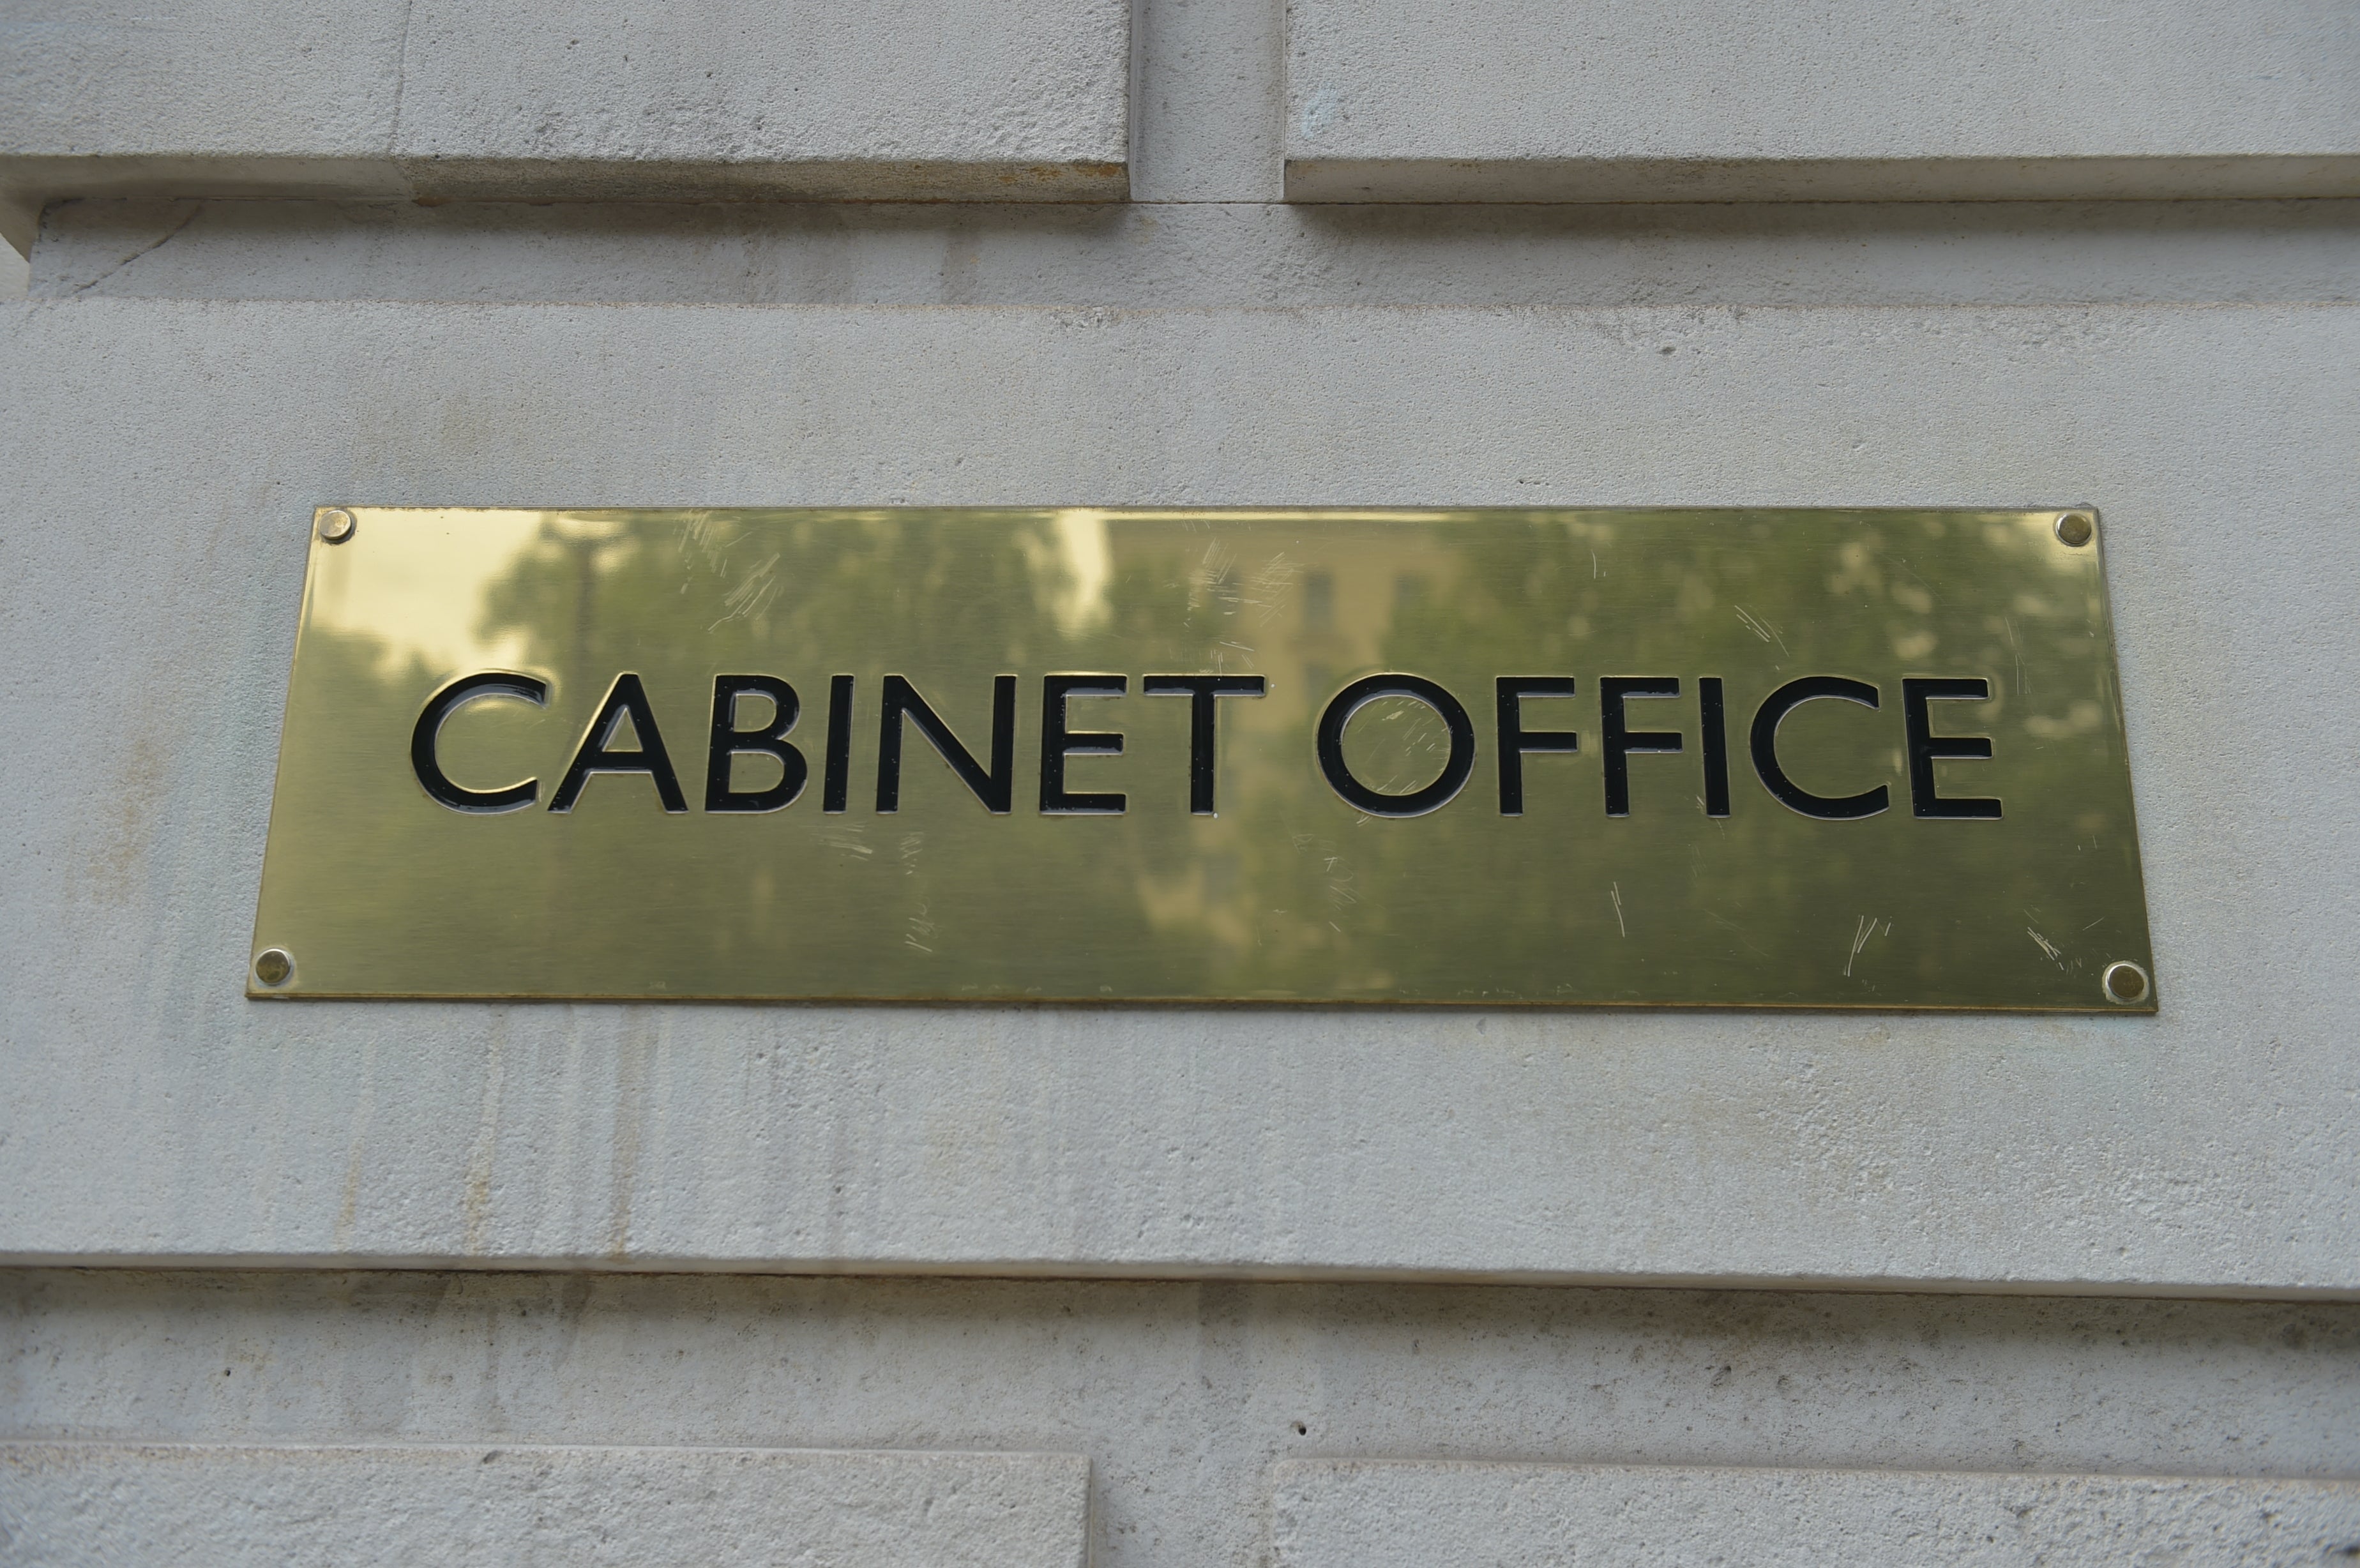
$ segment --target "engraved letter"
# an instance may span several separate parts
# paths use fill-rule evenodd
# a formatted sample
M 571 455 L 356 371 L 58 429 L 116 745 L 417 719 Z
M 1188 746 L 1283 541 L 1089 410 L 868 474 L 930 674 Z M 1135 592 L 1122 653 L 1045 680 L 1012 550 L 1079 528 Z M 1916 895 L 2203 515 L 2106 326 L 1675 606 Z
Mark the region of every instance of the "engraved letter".
M 1017 677 L 1010 674 L 995 677 L 989 770 L 980 766 L 903 676 L 889 673 L 882 683 L 876 811 L 889 814 L 899 810 L 903 716 L 931 743 L 943 758 L 993 814 L 1006 814 L 1011 810 Z
M 1888 792 L 1883 783 L 1859 794 L 1841 798 L 1820 797 L 1800 789 L 1786 775 L 1776 752 L 1776 730 L 1787 713 L 1806 701 L 1823 698 L 1845 700 L 1876 710 L 1881 702 L 1877 687 L 1839 677 L 1817 676 L 1794 680 L 1774 691 L 1756 713 L 1750 730 L 1751 753 L 1759 778 L 1773 796 L 1801 815 L 1822 820 L 1854 820 L 1875 815 L 1887 809 Z
M 1526 696 L 1568 697 L 1576 694 L 1576 681 L 1569 677 L 1502 677 L 1496 678 L 1495 690 L 1499 748 L 1498 770 L 1500 811 L 1503 816 L 1520 816 L 1524 811 L 1523 756 L 1527 753 L 1572 754 L 1579 749 L 1576 731 L 1525 731 L 1522 726 L 1521 700 Z
M 840 674 L 831 677 L 827 730 L 825 740 L 822 812 L 841 813 L 847 810 L 855 679 L 852 675 Z
M 551 812 L 571 812 L 591 776 L 597 773 L 646 773 L 651 779 L 666 813 L 683 813 L 688 810 L 639 674 L 627 672 L 618 675 L 586 732 L 550 805 Z M 624 716 L 628 714 L 639 747 L 628 751 L 612 749 L 610 744 Z
M 1682 736 L 1677 732 L 1634 732 L 1628 729 L 1623 702 L 1628 697 L 1672 697 L 1679 694 L 1680 683 L 1677 678 L 1606 678 L 1600 681 L 1606 814 L 1611 817 L 1627 817 L 1631 811 L 1627 757 L 1632 752 L 1676 754 L 1682 750 Z
M 1913 814 L 1921 819 L 1998 820 L 2002 815 L 2002 803 L 1998 799 L 1961 797 L 1946 799 L 1937 795 L 1933 763 L 1940 759 L 1990 759 L 1994 753 L 1992 740 L 1983 736 L 1937 736 L 1931 734 L 1928 701 L 1989 701 L 1989 683 L 1982 678 L 1934 679 L 1910 678 L 1903 681 Z
M 1068 754 L 1119 756 L 1123 751 L 1124 736 L 1119 732 L 1072 732 L 1067 729 L 1066 702 L 1072 696 L 1120 697 L 1127 691 L 1127 679 L 1120 675 L 1047 675 L 1043 680 L 1039 809 L 1043 814 L 1122 814 L 1127 800 L 1120 792 L 1069 792 L 1065 788 L 1065 764 Z
M 1338 795 L 1356 809 L 1372 816 L 1405 818 L 1432 812 L 1450 801 L 1465 785 L 1475 761 L 1476 743 L 1472 723 L 1462 704 L 1439 683 L 1411 674 L 1387 673 L 1365 677 L 1346 686 L 1326 707 L 1317 731 L 1317 757 L 1323 773 Z M 1398 795 L 1385 794 L 1366 786 L 1351 773 L 1342 752 L 1342 736 L 1349 721 L 1359 709 L 1382 696 L 1406 696 L 1431 706 L 1443 719 L 1449 734 L 1449 751 L 1440 776 L 1423 788 Z
M 531 779 L 504 789 L 486 791 L 469 790 L 453 782 L 441 768 L 438 753 L 439 733 L 443 723 L 459 706 L 483 696 L 508 695 L 544 706 L 547 695 L 547 682 L 530 676 L 495 672 L 466 676 L 442 688 L 429 700 L 413 730 L 410 759 L 418 780 L 432 799 L 451 809 L 475 813 L 499 813 L 532 804 L 537 797 L 537 779 Z
M 807 778 L 807 765 L 799 749 L 783 738 L 797 723 L 800 702 L 791 684 L 764 675 L 717 675 L 715 681 L 705 806 L 707 812 L 764 812 L 782 809 L 799 797 Z M 741 791 L 731 789 L 731 768 L 734 756 L 752 753 L 776 757 L 781 768 L 781 779 L 770 788 L 757 791 Z M 735 728 L 738 699 L 748 693 L 765 698 L 772 704 L 770 724 L 749 732 Z
M 1234 695 L 1262 697 L 1268 687 L 1264 677 L 1192 674 L 1150 674 L 1142 678 L 1142 692 L 1149 695 L 1188 695 L 1191 702 L 1190 809 L 1193 815 L 1215 815 L 1217 743 L 1216 699 Z

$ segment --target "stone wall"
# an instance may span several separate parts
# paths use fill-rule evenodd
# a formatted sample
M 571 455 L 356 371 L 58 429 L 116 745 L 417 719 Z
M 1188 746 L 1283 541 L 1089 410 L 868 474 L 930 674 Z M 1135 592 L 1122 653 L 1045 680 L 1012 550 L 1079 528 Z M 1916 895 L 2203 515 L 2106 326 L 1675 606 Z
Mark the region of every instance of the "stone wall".
M 163 15 L 89 0 L 0 20 L 0 220 L 29 255 L 28 298 L 0 305 L 0 1562 L 732 1561 L 1295 1564 L 1402 1562 L 2313 1562 L 2360 1549 L 2360 1067 L 2346 1046 L 2360 839 L 2360 641 L 2348 633 L 2360 546 L 2360 19 L 2325 0 L 2169 5 L 2134 25 L 2098 6 L 1405 5 L 1392 0 L 1207 0 L 513 12 L 446 0 L 328 6 L 223 0 Z M 248 1003 L 241 988 L 311 507 L 327 503 L 534 506 L 927 504 L 2097 505 L 2102 510 L 2163 1013 L 2159 1017 Z

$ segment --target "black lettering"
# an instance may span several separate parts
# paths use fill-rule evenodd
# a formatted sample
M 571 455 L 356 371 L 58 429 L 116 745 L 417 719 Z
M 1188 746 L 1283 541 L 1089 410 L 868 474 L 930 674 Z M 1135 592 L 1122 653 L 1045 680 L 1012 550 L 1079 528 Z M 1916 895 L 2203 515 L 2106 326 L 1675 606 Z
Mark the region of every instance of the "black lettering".
M 644 773 L 650 776 L 666 813 L 683 813 L 687 807 L 640 680 L 637 673 L 619 673 L 584 737 L 548 809 L 553 812 L 571 812 L 592 775 L 598 773 Z M 628 751 L 615 750 L 609 745 L 623 717 L 628 714 L 639 748 Z
M 1806 702 L 1818 699 L 1837 699 L 1855 702 L 1874 710 L 1880 706 L 1879 689 L 1867 683 L 1833 676 L 1812 676 L 1792 681 L 1775 691 L 1757 711 L 1751 726 L 1750 746 L 1755 771 L 1772 796 L 1800 814 L 1820 820 L 1855 820 L 1876 815 L 1888 808 L 1888 792 L 1885 784 L 1847 798 L 1820 797 L 1800 789 L 1786 776 L 1776 753 L 1777 728 L 1789 711 Z
M 764 812 L 783 809 L 799 796 L 808 777 L 807 764 L 798 748 L 783 738 L 796 724 L 800 710 L 798 696 L 786 681 L 764 675 L 718 675 L 715 680 L 705 804 L 707 812 Z M 759 754 L 775 757 L 781 766 L 781 779 L 770 788 L 757 791 L 740 791 L 731 789 L 731 768 L 735 755 Z M 769 699 L 772 710 L 769 724 L 751 731 L 736 729 L 737 701 L 747 694 Z
M 1127 691 L 1127 678 L 1118 675 L 1050 675 L 1043 678 L 1039 809 L 1043 814 L 1122 814 L 1127 798 L 1120 792 L 1090 791 L 1075 792 L 1065 789 L 1065 762 L 1068 755 L 1120 755 L 1124 747 L 1124 735 L 1116 732 L 1076 732 L 1067 730 L 1066 701 L 1073 696 L 1119 697 Z
M 876 810 L 888 814 L 899 810 L 903 716 L 928 740 L 951 768 L 993 814 L 1006 814 L 1011 811 L 1017 678 L 1012 675 L 995 676 L 990 767 L 983 768 L 903 676 L 888 674 L 882 681 Z
M 1193 815 L 1215 815 L 1217 746 L 1217 700 L 1222 696 L 1265 696 L 1267 688 L 1265 677 L 1193 674 L 1150 674 L 1142 677 L 1142 693 L 1149 695 L 1185 695 L 1191 697 L 1190 810 Z
M 1524 754 L 1570 754 L 1579 750 L 1578 735 L 1572 731 L 1525 731 L 1522 724 L 1521 703 L 1524 697 L 1569 697 L 1576 694 L 1576 681 L 1570 677 L 1502 677 L 1495 681 L 1500 811 L 1504 816 L 1523 815 L 1524 800 L 1523 758 Z
M 508 695 L 539 705 L 545 705 L 548 683 L 534 677 L 499 672 L 465 676 L 437 691 L 425 705 L 413 730 L 410 752 L 414 774 L 428 794 L 438 802 L 456 811 L 486 814 L 503 812 L 532 804 L 538 796 L 536 778 L 501 789 L 481 791 L 465 789 L 452 781 L 441 768 L 438 752 L 439 733 L 445 720 L 461 706 L 480 697 Z
M 1902 682 L 1913 815 L 1922 819 L 1996 820 L 2002 817 L 2002 800 L 1991 798 L 1942 798 L 1937 794 L 1934 762 L 1943 759 L 1990 759 L 1994 754 L 1993 741 L 1987 736 L 1935 736 L 1930 730 L 1929 701 L 1990 701 L 1988 681 L 1981 678 L 1907 678 Z
M 1699 679 L 1701 740 L 1705 787 L 1704 802 L 1707 817 L 1726 818 L 1731 815 L 1731 796 L 1722 680 L 1714 676 Z
M 827 730 L 825 737 L 822 810 L 827 813 L 842 813 L 847 810 L 855 679 L 852 675 L 837 675 L 831 677 Z
M 1472 723 L 1462 704 L 1440 684 L 1411 674 L 1387 673 L 1365 677 L 1346 686 L 1328 705 L 1319 721 L 1317 736 L 1317 759 L 1329 784 L 1347 803 L 1370 815 L 1402 818 L 1422 815 L 1441 808 L 1460 791 L 1471 772 L 1477 748 Z M 1351 774 L 1342 752 L 1342 735 L 1351 716 L 1369 702 L 1383 696 L 1405 696 L 1427 704 L 1442 717 L 1449 735 L 1449 752 L 1438 778 L 1421 789 L 1393 796 L 1369 788 Z
M 1625 698 L 1677 697 L 1681 686 L 1677 678 L 1601 678 L 1601 747 L 1605 782 L 1606 814 L 1611 817 L 1627 817 L 1631 812 L 1627 759 L 1631 753 L 1677 754 L 1683 749 L 1682 735 L 1676 732 L 1629 731 L 1624 708 Z

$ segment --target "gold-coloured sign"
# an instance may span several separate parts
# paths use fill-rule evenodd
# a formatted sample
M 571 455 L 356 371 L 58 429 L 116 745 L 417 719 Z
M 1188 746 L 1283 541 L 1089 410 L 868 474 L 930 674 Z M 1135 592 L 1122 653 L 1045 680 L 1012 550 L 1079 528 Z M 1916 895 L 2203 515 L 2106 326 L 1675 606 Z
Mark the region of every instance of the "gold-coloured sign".
M 2156 997 L 2096 513 L 2089 510 L 538 510 L 323 508 L 315 522 L 247 986 L 253 996 L 1282 1000 L 2153 1010 Z

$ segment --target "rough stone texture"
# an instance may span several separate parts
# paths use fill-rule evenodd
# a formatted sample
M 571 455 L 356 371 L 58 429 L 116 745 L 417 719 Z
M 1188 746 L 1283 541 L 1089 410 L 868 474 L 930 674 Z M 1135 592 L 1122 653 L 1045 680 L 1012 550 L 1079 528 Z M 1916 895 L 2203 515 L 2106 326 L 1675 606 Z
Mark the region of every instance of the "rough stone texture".
M 2130 196 L 2360 195 L 2360 14 L 2343 0 L 2262 0 L 2114 7 L 2082 0 L 1992 0 L 1936 9 L 1850 0 L 1801 7 L 1774 0 L 1692 0 L 1671 5 L 1494 0 L 1441 7 L 1418 0 L 1298 0 L 1287 8 L 1286 194 L 1295 201 L 1885 199 Z
M 0 764 L 0 840 L 14 845 L 0 1008 L 13 1088 L 0 1102 L 0 1253 L 18 1260 L 462 1261 L 606 1267 L 1393 1274 L 2223 1292 L 2360 1291 L 2360 1148 L 2347 1136 L 2360 1063 L 2343 1044 L 2360 780 L 2348 762 L 2360 642 L 2341 635 L 2360 567 L 2360 313 L 2347 308 L 1206 311 L 201 304 L 89 300 L 5 306 L 0 517 L 2 725 L 23 737 Z M 763 504 L 945 502 L 1941 504 L 2093 500 L 2103 506 L 2164 1014 L 2160 1019 L 1602 1012 L 252 1004 L 239 995 L 310 507 L 333 498 L 387 503 Z
M 1104 198 L 1125 191 L 1130 15 L 1124 0 L 708 0 L 644 11 L 576 0 L 519 8 L 481 0 L 410 0 L 400 105 L 392 143 L 406 175 L 430 194 L 579 195 L 763 193 L 868 198 L 920 194 L 996 200 Z
M 1903 1562 L 2058 1568 L 2160 1568 L 2190 1563 L 2300 1568 L 2360 1552 L 2360 1483 L 1877 1472 L 1606 1467 L 1348 1460 L 1284 1464 L 1276 1483 L 1273 1561 L 1283 1568 L 1465 1568 L 1504 1563 L 1597 1564 L 1606 1568 L 1737 1562 L 1765 1568 L 1878 1568 Z
M 594 197 L 750 195 L 1040 200 L 1105 199 L 1125 191 L 1130 23 L 1123 0 L 876 0 L 839 5 L 718 0 L 633 12 L 585 3 L 520 7 L 477 0 L 201 0 L 160 13 L 120 0 L 72 0 L 61 6 L 12 6 L 0 29 L 0 224 L 21 250 L 44 201 L 92 194 Z
M 1137 113 L 1131 151 L 1132 199 L 1161 203 L 1204 201 L 1276 202 L 1284 199 L 1282 147 L 1284 112 L 1284 5 L 1269 0 L 1143 0 L 1135 12 Z
M 1069 1455 L 825 1452 L 688 1447 L 156 1445 L 0 1443 L 0 1563 L 43 1568 L 174 1563 L 224 1568 L 246 1564 L 363 1568 L 454 1564 L 628 1564 L 634 1568 L 707 1568 L 792 1563 L 857 1568 L 1082 1568 L 1087 1560 L 1087 1459 Z
M 137 13 L 115 2 L 0 15 L 0 142 L 25 190 L 0 231 L 30 244 L 28 193 L 360 191 L 377 202 L 93 202 L 50 212 L 37 290 L 82 301 L 0 310 L 0 1247 L 92 1260 L 236 1257 L 296 1266 L 284 1273 L 0 1270 L 0 1436 L 47 1443 L 742 1445 L 1089 1454 L 1093 1562 L 1270 1568 L 1275 1461 L 1322 1457 L 2304 1477 L 2360 1476 L 2360 1305 L 1380 1285 L 643 1277 L 651 1263 L 762 1269 L 1710 1273 L 2076 1290 L 2354 1290 L 2353 784 L 2355 333 L 2349 310 L 1929 310 L 1922 305 L 2355 299 L 2351 202 L 1635 209 L 1285 207 L 1283 8 L 1265 0 L 1142 0 L 1130 207 L 1010 205 L 1119 177 L 1076 164 L 1045 191 L 990 165 L 931 164 L 915 196 L 971 190 L 981 205 L 413 206 L 417 190 L 754 194 L 845 171 L 770 140 L 802 100 L 748 82 L 796 70 L 727 4 L 606 15 L 568 53 L 486 10 L 191 0 Z M 238 999 L 309 509 L 313 501 L 2029 501 L 2104 502 L 2166 1012 L 2161 1020 L 1176 1011 L 250 1006 Z M 2350 9 L 2317 0 L 2293 35 L 2189 5 L 2110 23 L 2012 4 L 1969 13 L 1633 10 L 1640 47 L 1568 72 L 1545 50 L 1387 105 L 1453 136 L 1499 112 L 1544 135 L 1535 161 L 1384 165 L 1390 194 L 1818 192 L 2332 189 L 2352 149 Z M 105 294 L 1121 307 L 1032 312 L 106 304 Z M 1710 167 L 1624 136 L 1600 164 L 1549 163 L 1567 89 L 1647 136 L 1722 125 Z M 1827 310 L 1158 311 L 1159 306 L 1808 304 Z M 2243 136 L 2212 165 L 2127 138 L 2217 114 L 2227 93 Z M 977 58 L 967 9 L 889 39 L 929 60 Z M 421 85 L 441 145 L 431 167 L 396 142 L 396 102 Z M 311 1272 L 356 1257 L 464 1264 L 464 1272 Z M 981 71 L 934 98 L 946 124 L 1002 84 Z M 2060 91 L 2056 41 L 2104 55 Z M 1453 50 L 1507 37 L 1461 6 Z M 694 74 L 698 36 L 727 56 L 709 93 Z M 910 171 L 879 159 L 855 170 L 871 194 Z M 1064 38 L 1108 13 L 1039 10 Z M 568 1274 L 476 1272 L 542 1258 Z
M 417 204 L 197 200 L 68 201 L 48 211 L 32 292 L 46 297 L 364 299 L 856 304 L 1301 305 L 1306 304 L 1891 304 L 2360 300 L 2360 201 L 1664 205 L 1311 205 L 1211 201 L 1113 204 Z
M 137 1443 L 750 1444 L 769 1447 L 1062 1452 L 1091 1456 L 1093 1560 L 1101 1568 L 1268 1568 L 1274 1462 L 1410 1454 L 1458 1460 L 2229 1475 L 2296 1479 L 2360 1475 L 2360 1305 L 1396 1286 L 288 1272 L 248 1275 L 0 1271 L 0 1437 Z

